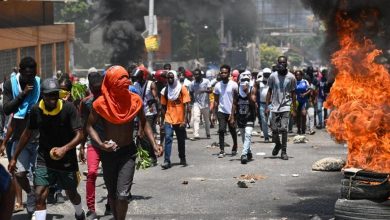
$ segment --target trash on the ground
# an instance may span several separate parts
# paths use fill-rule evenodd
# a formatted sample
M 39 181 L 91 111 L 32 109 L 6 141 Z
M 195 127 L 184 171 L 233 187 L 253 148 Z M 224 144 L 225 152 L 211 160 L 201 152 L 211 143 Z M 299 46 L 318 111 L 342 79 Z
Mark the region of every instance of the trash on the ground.
M 340 158 L 327 157 L 319 160 L 315 162 L 314 163 L 312 166 L 312 170 L 317 171 L 340 171 L 345 165 L 345 160 Z
M 310 218 L 310 220 L 323 220 L 316 214 L 309 216 Z
M 273 200 L 280 200 L 280 198 L 278 197 L 274 197 Z
M 316 149 L 320 148 L 317 146 L 311 146 L 312 148 Z
M 284 177 L 288 175 L 285 174 L 280 174 L 280 176 Z
M 254 181 L 258 180 L 262 180 L 266 178 L 265 176 L 258 174 L 243 174 L 239 176 L 238 179 L 245 180 L 250 180 L 248 181 L 254 180 Z
M 210 145 L 206 145 L 206 148 L 219 148 L 219 143 L 218 142 L 214 142 Z M 229 144 L 225 142 L 224 145 L 224 147 L 230 147 L 230 145 Z
M 183 181 L 182 183 L 183 185 L 187 185 L 188 183 L 188 181 Z
M 282 217 L 281 220 L 288 220 L 288 218 L 286 217 Z
M 263 156 L 267 154 L 264 152 L 259 152 L 255 154 L 258 156 Z
M 243 181 L 239 180 L 237 183 L 238 187 L 241 188 L 248 188 L 248 186 L 246 182 L 247 181 Z
M 299 174 L 292 174 L 292 177 L 299 177 Z
M 252 136 L 260 136 L 260 134 L 256 131 L 252 131 Z
M 296 143 L 307 143 L 308 141 L 308 140 L 305 135 L 296 135 L 295 137 L 294 135 L 293 142 Z

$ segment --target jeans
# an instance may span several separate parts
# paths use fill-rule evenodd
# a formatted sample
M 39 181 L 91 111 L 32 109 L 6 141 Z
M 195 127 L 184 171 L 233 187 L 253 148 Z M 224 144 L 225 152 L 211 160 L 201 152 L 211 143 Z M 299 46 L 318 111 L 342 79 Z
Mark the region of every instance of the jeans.
M 180 127 L 180 124 L 174 125 L 167 123 L 165 123 L 164 127 L 165 129 L 165 141 L 164 158 L 164 162 L 166 162 L 170 163 L 170 159 L 172 148 L 173 136 L 173 132 L 175 132 L 177 138 L 179 158 L 181 159 L 185 159 L 185 133 L 186 135 L 185 127 Z
M 287 145 L 287 130 L 289 121 L 290 113 L 291 112 L 272 112 L 272 118 L 271 125 L 273 142 L 279 147 L 283 150 L 286 151 Z M 279 134 L 283 135 L 282 136 L 282 141 L 280 141 Z
M 228 123 L 228 119 L 230 115 L 218 111 L 217 116 L 219 124 L 219 127 L 218 131 L 219 135 L 219 140 L 220 150 L 223 151 L 224 151 L 224 138 L 226 127 L 227 123 L 228 124 L 229 130 L 232 136 L 233 142 L 233 146 L 232 150 L 237 150 L 237 133 L 235 127 L 233 127 Z
M 241 134 L 243 145 L 242 155 L 248 155 L 246 154 L 251 153 L 251 139 L 253 128 L 253 126 L 247 126 L 244 128 L 239 128 Z
M 313 131 L 314 129 L 314 117 L 315 119 L 314 111 L 314 107 L 309 107 L 307 110 L 307 126 L 309 127 L 309 131 Z
M 325 100 L 319 99 L 317 99 L 317 108 L 318 122 L 317 126 L 325 127 L 324 126 L 324 120 L 322 112 L 323 111 L 324 103 Z M 324 114 L 326 110 L 324 108 Z
M 100 161 L 100 157 L 99 150 L 91 145 L 87 145 L 87 165 L 88 169 L 86 187 L 86 199 L 88 210 L 95 211 L 95 197 L 96 181 L 98 174 L 98 169 Z
M 266 104 L 264 103 L 260 103 L 259 109 L 259 113 L 260 117 L 261 126 L 263 133 L 264 137 L 266 140 L 269 139 L 268 128 L 268 117 L 265 113 Z
M 208 107 L 206 108 L 201 109 L 198 105 L 194 105 L 193 108 L 192 114 L 193 128 L 193 133 L 194 137 L 199 137 L 199 130 L 200 116 L 203 115 L 203 118 L 205 122 L 206 135 L 209 136 L 210 134 L 210 123 L 209 119 L 210 111 Z

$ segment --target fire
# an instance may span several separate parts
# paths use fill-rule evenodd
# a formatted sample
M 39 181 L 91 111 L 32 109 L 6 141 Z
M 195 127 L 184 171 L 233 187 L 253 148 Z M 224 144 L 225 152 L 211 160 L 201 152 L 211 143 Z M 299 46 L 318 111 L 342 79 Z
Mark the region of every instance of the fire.
M 334 138 L 339 142 L 347 142 L 348 146 L 348 154 L 346 167 L 353 167 L 379 173 L 386 173 L 390 174 L 390 75 L 387 69 L 383 66 L 374 62 L 375 57 L 383 53 L 376 48 L 372 41 L 365 37 L 360 39 L 357 34 L 362 26 L 362 22 L 356 21 L 348 18 L 344 18 L 342 13 L 338 13 L 337 18 L 339 42 L 341 49 L 336 52 L 332 55 L 332 61 L 337 71 L 337 75 L 335 81 L 325 105 L 329 109 L 333 110 L 327 122 L 327 129 Z M 364 21 L 364 17 L 371 16 L 378 16 L 375 11 L 361 13 L 360 21 Z

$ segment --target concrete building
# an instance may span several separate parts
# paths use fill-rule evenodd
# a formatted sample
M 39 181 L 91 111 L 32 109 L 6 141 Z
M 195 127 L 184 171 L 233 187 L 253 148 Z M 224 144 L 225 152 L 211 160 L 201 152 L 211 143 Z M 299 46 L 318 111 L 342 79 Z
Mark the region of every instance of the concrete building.
M 63 72 L 70 72 L 73 65 L 72 44 L 75 37 L 75 23 L 54 23 L 54 2 L 66 2 L 59 0 L 54 1 L 52 0 L 31 0 L 27 1 L 17 0 L 0 1 L 0 82 L 7 75 L 11 73 L 13 67 L 18 66 L 21 59 L 26 56 L 31 56 L 37 61 L 38 67 L 38 73 L 43 78 L 50 77 L 59 70 Z

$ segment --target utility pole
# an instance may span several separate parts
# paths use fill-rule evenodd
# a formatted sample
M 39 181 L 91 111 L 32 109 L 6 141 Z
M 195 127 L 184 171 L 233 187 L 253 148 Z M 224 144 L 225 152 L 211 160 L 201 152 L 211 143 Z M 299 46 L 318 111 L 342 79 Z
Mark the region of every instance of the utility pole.
M 224 15 L 223 8 L 221 8 L 220 20 L 221 24 L 220 23 L 221 27 L 220 38 L 221 54 L 221 63 L 222 65 L 225 61 L 226 54 L 225 53 L 225 49 L 226 45 L 224 37 Z
M 148 36 L 152 36 L 153 35 L 154 19 L 154 0 L 149 0 L 149 14 L 148 19 L 149 17 L 148 26 Z M 148 67 L 149 71 L 152 71 L 153 69 L 153 53 L 154 52 L 150 51 L 148 53 Z

